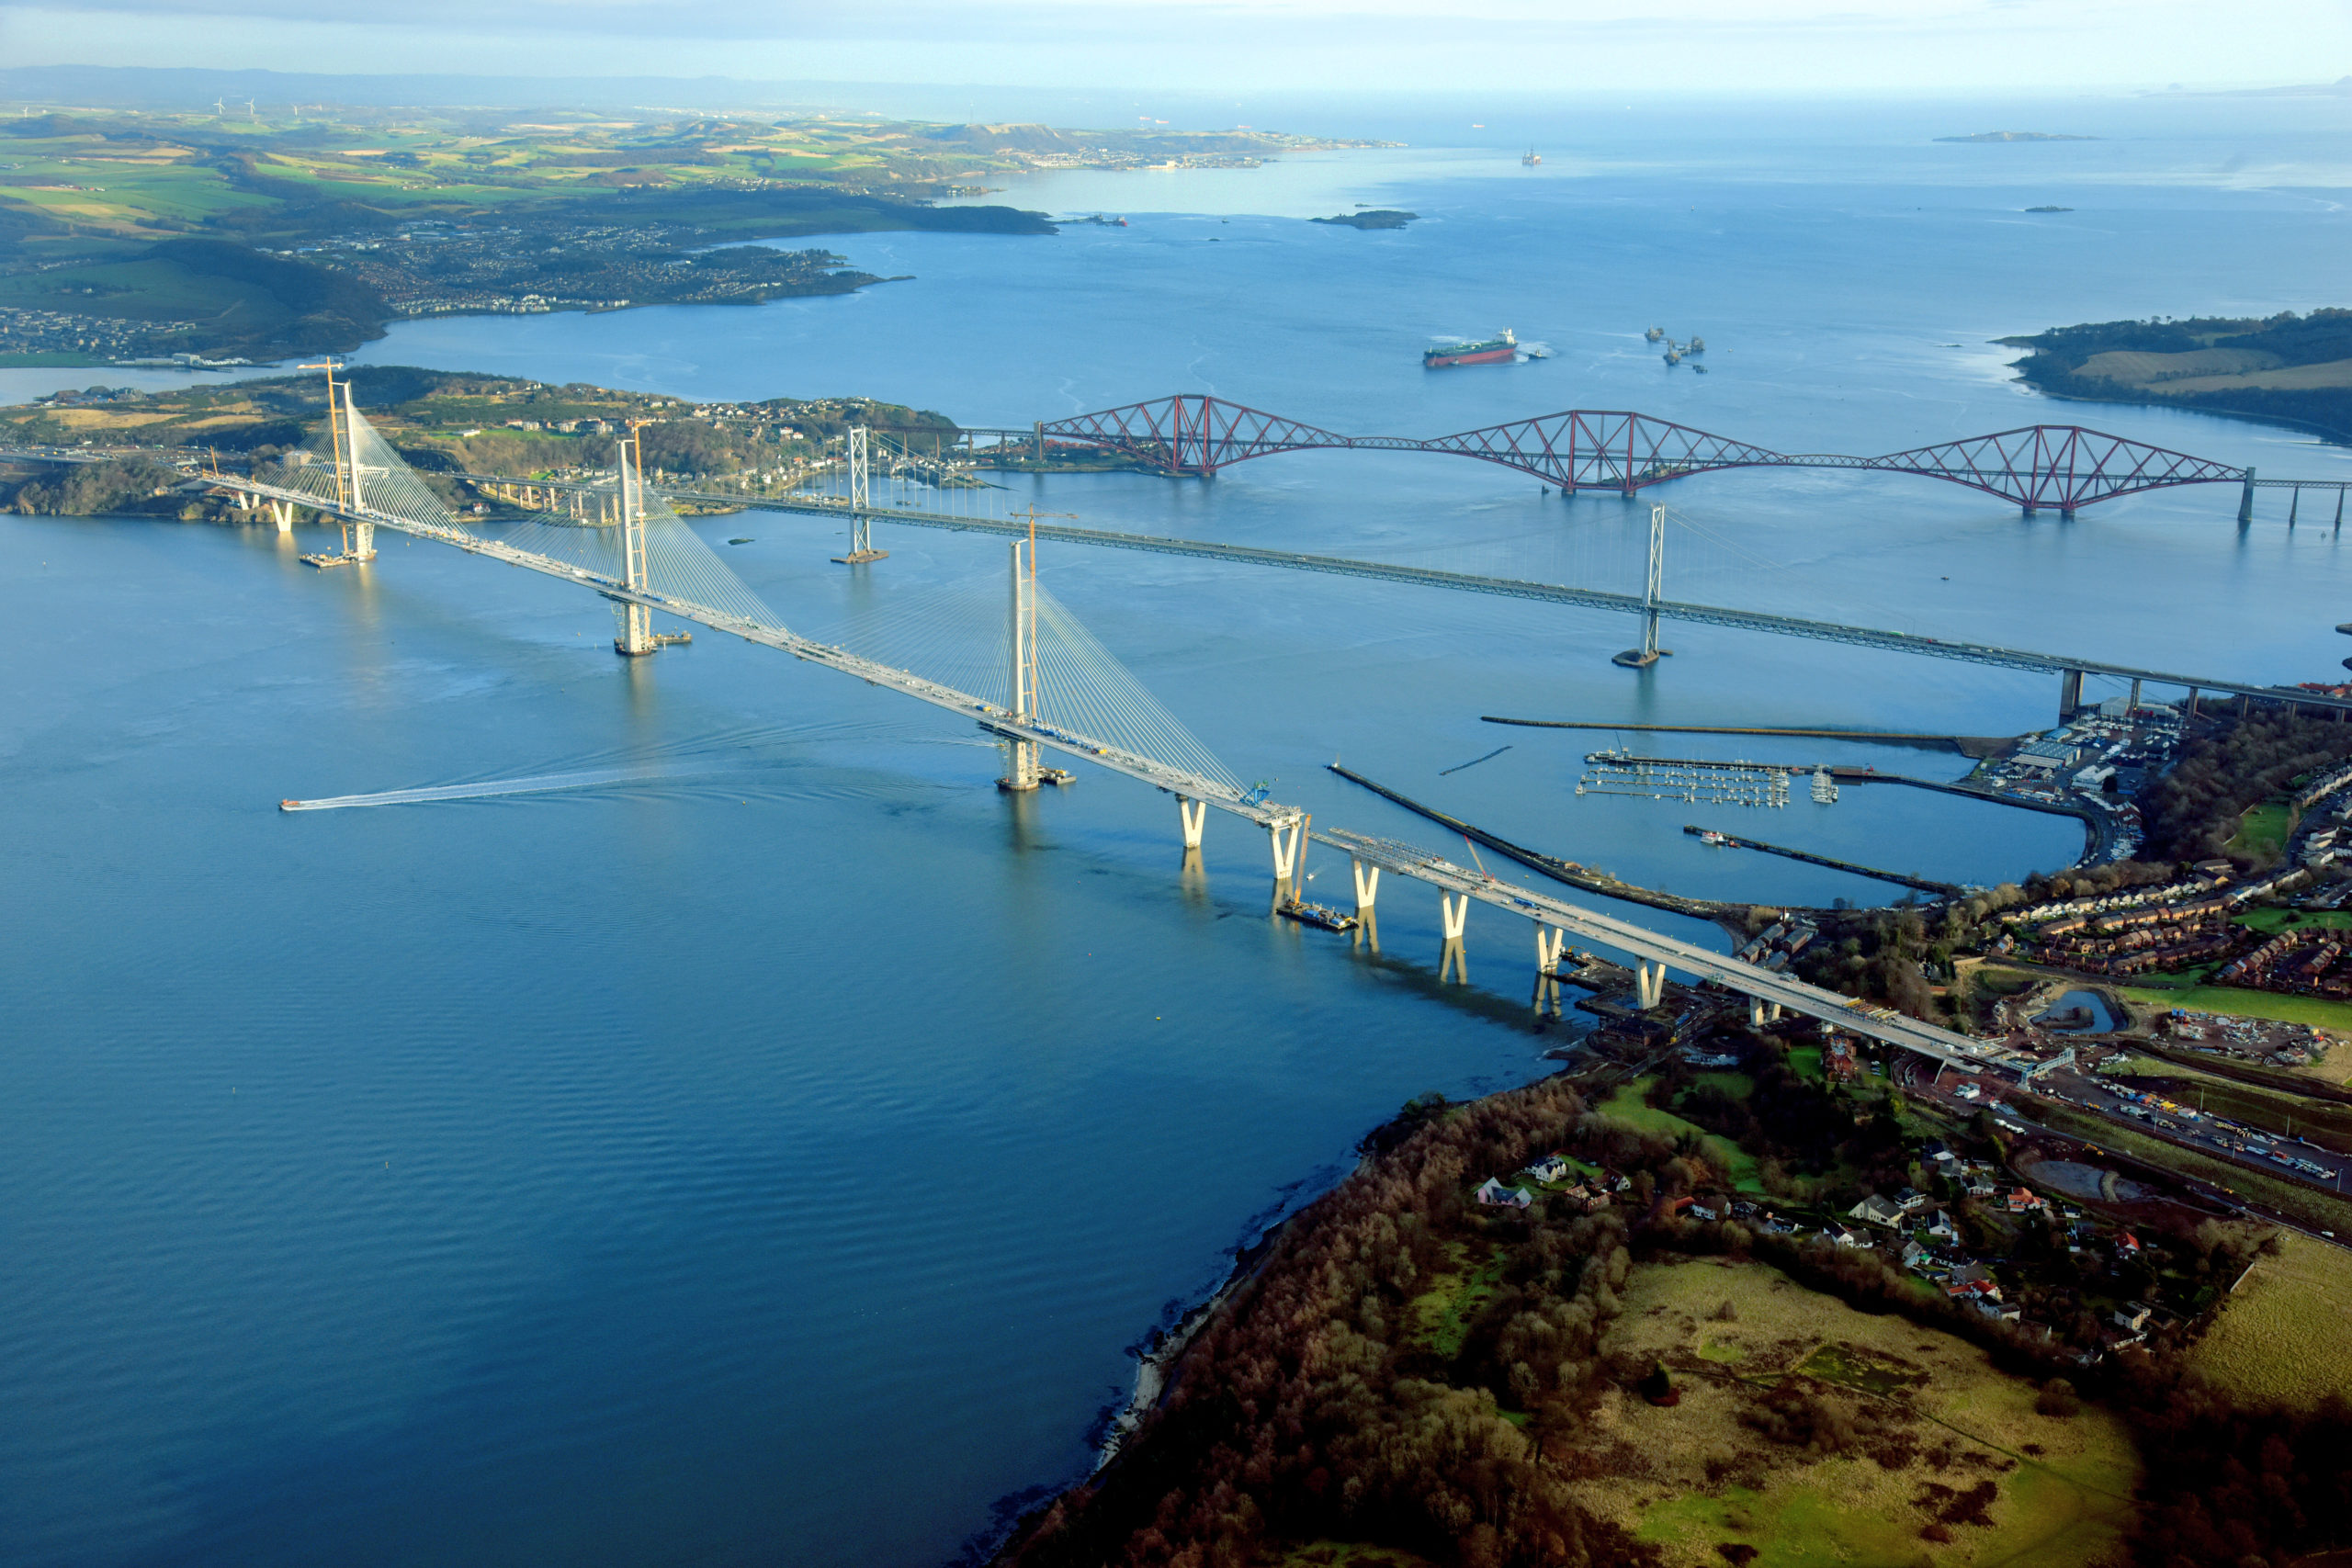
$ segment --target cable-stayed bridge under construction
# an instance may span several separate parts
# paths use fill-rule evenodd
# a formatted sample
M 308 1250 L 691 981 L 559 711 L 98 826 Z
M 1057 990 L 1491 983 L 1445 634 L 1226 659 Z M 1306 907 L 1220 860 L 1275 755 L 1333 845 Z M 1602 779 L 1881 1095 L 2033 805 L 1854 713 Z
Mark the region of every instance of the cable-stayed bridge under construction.
M 298 506 L 334 520 L 343 530 L 343 549 L 313 558 L 320 567 L 362 567 L 375 558 L 374 533 L 385 528 L 551 577 L 599 594 L 616 606 L 617 652 L 641 658 L 662 647 L 654 611 L 767 647 L 968 718 L 999 739 L 1008 761 L 1001 788 L 1034 790 L 1057 773 L 1041 761 L 1047 752 L 1139 780 L 1176 797 L 1184 849 L 1199 849 L 1211 807 L 1267 832 L 1277 897 L 1297 903 L 1309 847 L 1317 843 L 1350 856 L 1359 918 L 1373 913 L 1383 872 L 1437 889 L 1447 956 L 1457 963 L 1473 900 L 1532 921 L 1540 996 L 1556 993 L 1556 971 L 1570 936 L 1632 956 L 1640 1007 L 1662 1006 L 1669 969 L 1747 997 L 1755 1022 L 1790 1011 L 1971 1070 L 2020 1070 L 2025 1062 L 2002 1047 L 1915 1021 L 1535 889 L 1518 886 L 1399 840 L 1327 827 L 1316 831 L 1304 813 L 1244 784 L 1047 593 L 1036 575 L 1034 540 L 1013 540 L 993 654 L 998 683 L 983 694 L 792 632 L 647 483 L 628 443 L 612 477 L 585 492 L 578 515 L 489 522 L 454 513 L 356 411 L 345 387 L 331 403 L 330 448 L 210 481 L 251 508 L 269 505 L 285 526 Z

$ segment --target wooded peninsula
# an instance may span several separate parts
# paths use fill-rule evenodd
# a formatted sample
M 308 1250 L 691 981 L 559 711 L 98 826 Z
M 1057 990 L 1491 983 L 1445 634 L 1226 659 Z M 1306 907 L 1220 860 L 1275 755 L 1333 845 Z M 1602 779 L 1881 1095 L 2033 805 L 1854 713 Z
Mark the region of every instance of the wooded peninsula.
M 1996 341 L 2032 351 L 2015 365 L 2022 380 L 2047 394 L 2072 399 L 2178 406 L 2295 424 L 2342 441 L 2352 441 L 2352 310 L 2327 307 L 2301 315 L 2287 311 L 2265 319 L 2168 318 L 2083 324 Z

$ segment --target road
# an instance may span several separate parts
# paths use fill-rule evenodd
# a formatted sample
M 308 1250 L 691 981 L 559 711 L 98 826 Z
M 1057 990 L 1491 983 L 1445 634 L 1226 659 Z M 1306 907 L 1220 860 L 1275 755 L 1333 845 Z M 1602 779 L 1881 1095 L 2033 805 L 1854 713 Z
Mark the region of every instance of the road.
M 2168 1117 L 2174 1128 L 2123 1114 L 2126 1101 L 2113 1088 L 2086 1076 L 2061 1071 L 2046 1075 L 2030 1090 L 2005 1079 L 1980 1077 L 1984 1097 L 1973 1102 L 1954 1092 L 1962 1076 L 1941 1069 L 1929 1080 L 1916 1058 L 1896 1066 L 1894 1081 L 1908 1094 L 1964 1118 L 1979 1109 L 1992 1111 L 2000 1126 L 2084 1146 L 2094 1159 L 2105 1153 L 2076 1133 L 2047 1126 L 2033 1111 L 2036 1100 L 2047 1095 L 2117 1126 L 2277 1179 L 2291 1180 L 2321 1191 L 2352 1191 L 2352 1156 L 2341 1156 L 2298 1140 L 2267 1140 L 2279 1156 L 2309 1160 L 2327 1173 L 2321 1177 L 2229 1144 L 2233 1135 L 2211 1117 L 2199 1121 Z M 2333 1231 L 2313 1229 L 2231 1189 L 2168 1168 L 2165 1176 L 2194 1196 L 2219 1208 L 2339 1245 L 2352 1246 L 2352 1237 L 2340 1241 Z M 2158 1161 L 2118 1151 L 2110 1158 L 2162 1168 Z

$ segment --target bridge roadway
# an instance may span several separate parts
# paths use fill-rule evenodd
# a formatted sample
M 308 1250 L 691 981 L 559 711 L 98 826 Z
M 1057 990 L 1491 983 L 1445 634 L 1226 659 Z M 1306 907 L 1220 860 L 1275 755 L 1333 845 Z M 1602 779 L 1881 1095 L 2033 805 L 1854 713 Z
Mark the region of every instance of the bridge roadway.
M 337 510 L 310 494 L 245 479 L 223 480 L 220 487 L 269 497 L 442 544 L 588 588 L 608 598 L 639 604 L 859 678 L 975 721 L 994 733 L 1022 739 L 1186 798 L 1204 801 L 1278 834 L 1302 822 L 1298 809 L 1238 795 L 1227 784 L 1056 728 L 1019 722 L 1006 709 L 959 690 L 797 635 L 692 602 L 647 592 L 547 557 L 367 508 Z M 1860 1011 L 1841 996 L 1625 921 L 1474 872 L 1399 841 L 1328 829 L 1312 838 L 1373 865 L 1574 932 L 1581 938 L 1861 1034 L 1972 1070 L 2015 1066 L 2011 1053 L 1908 1018 Z
M 2027 1060 L 2005 1048 L 1897 1014 L 1861 1010 L 1851 998 L 1545 894 L 1512 885 L 1400 841 L 1329 828 L 1310 834 L 1316 841 L 1383 869 L 1566 931 L 1584 940 L 1634 955 L 1846 1030 L 1908 1049 L 1966 1070 L 2016 1069 Z
M 1659 617 L 2053 674 L 2082 672 L 2203 692 L 2222 692 L 2340 711 L 2352 707 L 2352 701 L 2294 689 L 2150 670 L 2105 661 L 1758 612 L 1664 600 L 1652 603 L 1637 595 L 1260 547 L 1037 523 L 1033 527 L 1039 539 L 1321 572 L 1574 605 L 1632 615 L 1656 613 Z M 1002 521 L 883 507 L 868 507 L 867 516 L 915 526 L 1026 537 L 1033 526 L 1029 520 Z M 846 502 L 730 498 L 745 506 L 839 516 L 847 514 Z M 697 492 L 663 491 L 674 500 L 716 501 L 728 498 Z

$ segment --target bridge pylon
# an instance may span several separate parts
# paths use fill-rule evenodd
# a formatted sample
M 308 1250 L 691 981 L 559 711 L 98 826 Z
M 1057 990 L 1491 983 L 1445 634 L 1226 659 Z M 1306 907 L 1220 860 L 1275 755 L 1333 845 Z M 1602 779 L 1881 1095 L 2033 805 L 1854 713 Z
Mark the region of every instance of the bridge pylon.
M 1296 882 L 1303 868 L 1302 850 L 1304 819 L 1295 817 L 1268 822 L 1273 874 L 1278 889 L 1292 887 Z
M 1660 607 L 1663 602 L 1663 558 L 1667 509 L 1661 503 L 1652 507 L 1640 645 L 1613 656 L 1612 662 L 1625 668 L 1648 669 L 1672 651 L 1661 648 L 1658 643 Z
M 1011 544 L 1010 625 L 1010 712 L 1015 722 L 1029 724 L 1037 718 L 1037 605 L 1034 540 L 1016 539 Z M 998 781 L 999 789 L 1009 792 L 1035 791 L 1041 781 L 1038 744 L 1023 739 L 1008 738 L 1008 770 Z
M 870 504 L 870 464 L 871 431 L 866 425 L 851 426 L 847 432 L 852 541 L 848 553 L 832 558 L 837 564 L 864 564 L 887 558 L 888 553 L 875 548 L 872 542 Z
M 628 437 L 619 447 L 620 540 L 622 548 L 622 578 L 625 587 L 639 592 L 650 592 L 640 426 L 633 423 Z M 616 651 L 625 657 L 642 657 L 655 652 L 660 645 L 652 630 L 650 609 L 640 603 L 621 600 L 616 606 L 621 625 L 615 641 Z

